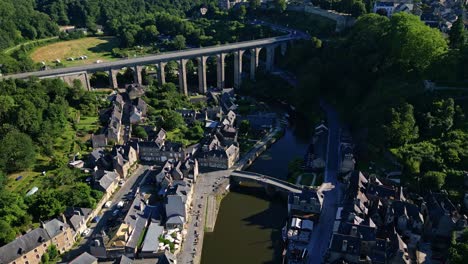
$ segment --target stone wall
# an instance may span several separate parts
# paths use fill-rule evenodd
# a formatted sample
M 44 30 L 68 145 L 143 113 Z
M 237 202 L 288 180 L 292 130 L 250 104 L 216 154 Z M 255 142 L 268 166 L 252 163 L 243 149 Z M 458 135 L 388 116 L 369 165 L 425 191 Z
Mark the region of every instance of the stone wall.
M 355 22 L 355 18 L 354 18 L 349 14 L 341 13 L 331 10 L 325 10 L 318 7 L 307 5 L 288 5 L 288 10 L 300 12 L 304 12 L 316 15 L 330 19 L 336 21 L 336 27 L 335 32 L 339 32 L 346 28 L 353 26 Z

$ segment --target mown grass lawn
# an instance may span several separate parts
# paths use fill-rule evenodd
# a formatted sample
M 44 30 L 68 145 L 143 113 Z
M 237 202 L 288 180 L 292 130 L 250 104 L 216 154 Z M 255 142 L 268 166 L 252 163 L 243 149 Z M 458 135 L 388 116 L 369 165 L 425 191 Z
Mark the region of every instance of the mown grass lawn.
M 39 62 L 43 61 L 50 66 L 55 66 L 54 60 L 59 59 L 65 67 L 96 63 L 97 60 L 108 61 L 117 60 L 112 54 L 112 49 L 118 47 L 118 40 L 114 37 L 87 37 L 79 39 L 59 42 L 54 43 L 34 49 L 31 54 L 32 61 Z M 82 60 L 67 61 L 66 59 L 70 57 L 75 58 L 85 55 L 88 56 L 88 59 Z
M 38 155 L 37 157 L 36 164 L 34 167 L 28 170 L 11 174 L 8 176 L 7 185 L 7 189 L 12 191 L 16 193 L 25 194 L 33 187 L 36 186 L 39 188 L 43 187 L 44 181 L 47 176 L 42 175 L 42 171 L 46 170 L 50 161 L 49 158 Z M 19 176 L 23 176 L 20 180 L 16 181 Z

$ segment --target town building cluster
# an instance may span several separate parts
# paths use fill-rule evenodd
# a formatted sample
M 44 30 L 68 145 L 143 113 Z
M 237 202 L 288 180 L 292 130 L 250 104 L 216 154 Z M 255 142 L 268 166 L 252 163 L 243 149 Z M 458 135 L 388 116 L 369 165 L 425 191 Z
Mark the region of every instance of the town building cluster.
M 52 244 L 56 246 L 60 253 L 64 253 L 74 245 L 80 236 L 91 235 L 89 250 L 69 263 L 95 263 L 99 260 L 117 260 L 109 263 L 131 263 L 130 258 L 159 258 L 160 263 L 175 263 L 175 255 L 180 249 L 185 236 L 189 213 L 192 209 L 192 195 L 200 169 L 230 169 L 239 160 L 240 150 L 238 139 L 238 117 L 253 124 L 252 129 L 256 131 L 271 130 L 276 123 L 276 115 L 271 113 L 258 113 L 240 117 L 236 113 L 237 107 L 235 95 L 231 88 L 208 93 L 207 100 L 209 106 L 201 110 L 177 109 L 189 128 L 198 122 L 203 124 L 204 135 L 200 142 L 189 146 L 168 140 L 168 133 L 162 128 L 146 125 L 148 106 L 143 98 L 145 91 L 143 86 L 132 84 L 126 86 L 124 91 L 114 92 L 108 97 L 109 107 L 100 111 L 100 119 L 104 126 L 101 133 L 91 135 L 90 139 L 92 148 L 86 159 L 79 160 L 75 158 L 68 165 L 89 174 L 86 182 L 103 193 L 103 197 L 97 204 L 96 209 L 75 207 L 69 208 L 59 218 L 44 223 L 38 228 L 28 232 L 0 249 L 0 263 L 39 263 L 42 256 Z M 145 174 L 139 188 L 132 188 L 119 202 L 110 200 L 118 188 L 124 184 L 137 167 L 139 162 L 151 166 Z M 88 224 L 98 222 L 104 217 L 100 213 L 101 208 L 108 208 L 106 223 L 100 232 L 91 233 Z M 132 125 L 139 125 L 148 133 L 146 138 L 132 137 Z
M 419 1 L 407 0 L 380 0 L 375 2 L 372 11 L 379 14 L 389 16 L 389 17 L 395 13 L 400 12 L 405 12 L 414 14 L 420 17 L 421 20 L 431 27 L 438 28 L 443 32 L 447 33 L 451 29 L 452 25 L 459 17 L 463 17 L 465 12 L 463 7 L 466 3 L 466 1 L 458 0 L 441 1 L 427 0 Z
M 396 186 L 392 183 L 381 180 L 374 176 L 367 177 L 359 171 L 352 171 L 343 177 L 346 191 L 342 203 L 338 208 L 333 230 L 333 234 L 326 257 L 327 263 L 359 263 L 363 262 L 380 263 L 422 263 L 429 260 L 430 255 L 437 255 L 437 252 L 444 252 L 449 246 L 453 230 L 461 230 L 467 226 L 466 217 L 460 214 L 460 210 L 448 199 L 446 194 L 438 193 L 430 193 L 425 197 L 421 197 L 415 194 L 405 192 L 402 187 Z M 430 243 L 430 248 L 420 247 L 425 243 Z

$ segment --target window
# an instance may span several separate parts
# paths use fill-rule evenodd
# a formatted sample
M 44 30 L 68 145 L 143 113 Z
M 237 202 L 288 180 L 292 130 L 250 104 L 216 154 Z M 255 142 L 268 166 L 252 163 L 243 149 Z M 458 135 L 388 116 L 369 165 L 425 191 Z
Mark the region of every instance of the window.
M 45 244 L 43 244 L 44 249 L 46 247 L 48 246 Z
M 36 257 L 38 259 L 41 257 L 37 254 Z
M 28 257 L 25 255 L 24 254 L 23 259 L 26 259 Z
M 38 250 L 36 249 L 34 249 L 34 251 L 36 254 Z

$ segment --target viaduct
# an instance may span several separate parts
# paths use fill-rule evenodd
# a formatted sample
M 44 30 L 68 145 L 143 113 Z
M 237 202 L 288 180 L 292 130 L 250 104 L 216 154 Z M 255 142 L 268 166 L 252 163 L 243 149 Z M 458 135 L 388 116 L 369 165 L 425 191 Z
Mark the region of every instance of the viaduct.
M 226 55 L 232 53 L 234 56 L 234 88 L 239 88 L 242 81 L 242 61 L 243 55 L 246 51 L 250 51 L 250 78 L 254 80 L 256 70 L 259 64 L 259 54 L 262 49 L 266 49 L 266 54 L 265 71 L 271 71 L 274 63 L 275 51 L 277 47 L 281 47 L 281 53 L 284 55 L 286 51 L 288 42 L 301 38 L 299 35 L 291 33 L 284 36 L 241 42 L 209 47 L 189 49 L 175 52 L 170 52 L 129 59 L 124 59 L 116 61 L 64 68 L 0 76 L 0 80 L 10 78 L 25 79 L 30 77 L 47 78 L 60 78 L 69 83 L 76 79 L 80 80 L 85 88 L 91 90 L 90 80 L 89 76 L 94 73 L 100 71 L 109 72 L 109 82 L 112 88 L 118 88 L 117 78 L 117 74 L 123 67 L 132 67 L 134 74 L 134 82 L 142 84 L 142 70 L 145 65 L 156 65 L 159 84 L 165 84 L 165 65 L 170 61 L 175 61 L 178 63 L 179 87 L 181 92 L 188 96 L 186 64 L 189 59 L 196 59 L 198 63 L 198 89 L 200 93 L 205 94 L 207 90 L 206 69 L 206 64 L 208 57 L 215 56 L 217 61 L 217 88 L 225 88 L 225 59 Z

